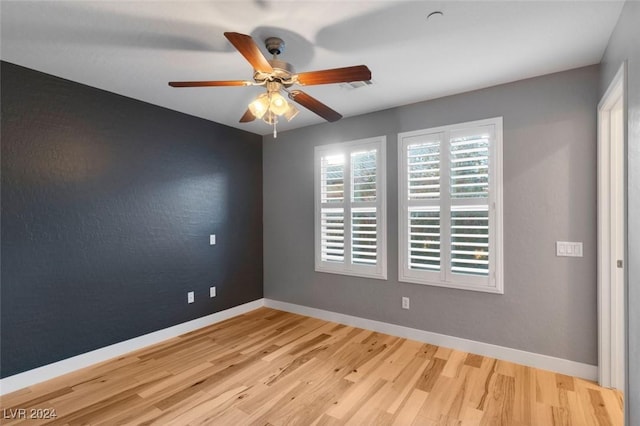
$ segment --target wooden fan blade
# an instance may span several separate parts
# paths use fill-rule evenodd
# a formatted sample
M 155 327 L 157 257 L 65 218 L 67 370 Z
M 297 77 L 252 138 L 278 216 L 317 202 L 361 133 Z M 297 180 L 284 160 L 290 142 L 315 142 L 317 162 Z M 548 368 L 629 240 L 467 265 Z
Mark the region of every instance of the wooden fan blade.
M 268 73 L 272 73 L 274 70 L 262 53 L 256 44 L 250 36 L 234 32 L 225 32 L 224 35 L 231 43 L 245 58 L 252 66 L 257 71 Z
M 303 85 L 314 85 L 346 82 L 361 81 L 367 81 L 371 79 L 371 72 L 366 65 L 358 65 L 360 66 L 355 66 L 300 73 L 297 75 L 299 83 Z
M 247 86 L 252 84 L 251 82 L 242 80 L 232 80 L 230 81 L 187 81 L 169 82 L 168 84 L 173 87 L 205 87 L 228 86 Z
M 240 119 L 239 122 L 242 123 L 250 122 L 255 120 L 256 118 L 253 114 L 248 108 Z
M 294 90 L 289 92 L 289 98 L 293 100 L 316 114 L 330 122 L 334 122 L 342 118 L 342 115 L 332 109 L 306 93 L 298 90 Z

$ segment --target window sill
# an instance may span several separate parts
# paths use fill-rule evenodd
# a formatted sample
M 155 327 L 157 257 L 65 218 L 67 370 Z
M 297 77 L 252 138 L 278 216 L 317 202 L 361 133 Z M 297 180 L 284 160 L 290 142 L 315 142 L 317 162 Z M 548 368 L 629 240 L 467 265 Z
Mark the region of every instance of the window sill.
M 370 278 L 383 280 L 387 280 L 387 276 L 386 271 L 380 272 L 373 272 L 369 273 L 364 271 L 358 271 L 338 269 L 325 267 L 316 265 L 315 272 L 327 273 L 339 275 L 353 276 L 357 277 L 366 278 Z
M 401 274 L 397 279 L 401 282 L 424 285 L 448 288 L 460 290 L 466 290 L 496 294 L 504 294 L 504 289 L 500 286 L 493 286 L 473 284 L 462 283 L 446 282 L 420 279 L 413 277 L 406 277 Z

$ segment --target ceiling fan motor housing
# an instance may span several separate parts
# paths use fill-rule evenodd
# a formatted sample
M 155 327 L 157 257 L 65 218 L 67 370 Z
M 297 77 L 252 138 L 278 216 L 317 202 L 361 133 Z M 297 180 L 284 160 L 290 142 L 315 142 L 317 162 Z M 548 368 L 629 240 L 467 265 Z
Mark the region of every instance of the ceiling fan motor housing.
M 285 44 L 283 40 L 277 37 L 270 37 L 265 40 L 265 47 L 274 56 L 273 59 L 267 59 L 274 72 L 268 73 L 261 71 L 254 71 L 254 80 L 258 83 L 269 82 L 273 81 L 281 83 L 284 87 L 289 87 L 294 83 L 292 78 L 295 73 L 293 66 L 287 62 L 277 59 L 277 55 L 283 53 L 284 51 Z
M 295 73 L 293 66 L 290 63 L 276 59 L 269 59 L 268 61 L 273 69 L 273 73 L 266 73 L 258 71 L 254 72 L 254 79 L 256 82 L 271 81 L 279 81 L 286 87 L 293 85 L 292 77 Z

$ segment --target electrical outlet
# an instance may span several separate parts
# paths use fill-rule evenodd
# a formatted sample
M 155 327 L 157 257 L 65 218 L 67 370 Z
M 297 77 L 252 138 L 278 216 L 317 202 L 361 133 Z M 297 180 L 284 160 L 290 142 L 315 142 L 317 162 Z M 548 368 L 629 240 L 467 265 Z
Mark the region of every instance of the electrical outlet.
M 210 298 L 212 298 L 216 297 L 216 288 L 217 287 L 213 286 L 211 287 L 210 288 Z
M 187 293 L 187 300 L 189 304 L 194 303 L 194 293 L 195 292 L 191 291 Z
M 216 235 L 214 234 L 210 234 L 210 245 L 215 245 L 216 243 Z
M 410 299 L 407 297 L 402 297 L 402 309 L 406 309 L 406 310 L 410 309 Z

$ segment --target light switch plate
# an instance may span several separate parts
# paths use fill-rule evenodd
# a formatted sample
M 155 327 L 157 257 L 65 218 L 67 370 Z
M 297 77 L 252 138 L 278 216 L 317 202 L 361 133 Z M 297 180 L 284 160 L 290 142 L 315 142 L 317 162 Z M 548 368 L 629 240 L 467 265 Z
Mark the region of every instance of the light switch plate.
M 583 242 L 570 242 L 556 241 L 556 256 L 563 257 L 583 257 Z
M 215 234 L 211 234 L 210 237 L 210 245 L 215 245 L 216 243 L 216 236 Z

